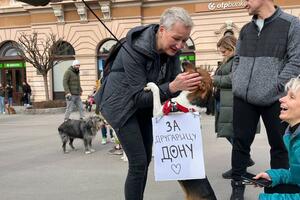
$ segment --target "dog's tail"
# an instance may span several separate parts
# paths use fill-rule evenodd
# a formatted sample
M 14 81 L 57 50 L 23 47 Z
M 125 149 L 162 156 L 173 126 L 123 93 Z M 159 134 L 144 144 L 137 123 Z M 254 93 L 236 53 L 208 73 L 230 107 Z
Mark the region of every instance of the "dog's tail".
M 158 116 L 162 112 L 161 110 L 162 104 L 160 98 L 160 92 L 158 87 L 155 83 L 151 82 L 149 82 L 148 84 L 147 82 L 147 86 L 143 89 L 148 90 L 150 90 L 153 94 L 153 116 Z
M 203 179 L 185 180 L 178 181 L 183 189 L 186 195 L 186 200 L 217 200 L 214 192 L 207 178 Z

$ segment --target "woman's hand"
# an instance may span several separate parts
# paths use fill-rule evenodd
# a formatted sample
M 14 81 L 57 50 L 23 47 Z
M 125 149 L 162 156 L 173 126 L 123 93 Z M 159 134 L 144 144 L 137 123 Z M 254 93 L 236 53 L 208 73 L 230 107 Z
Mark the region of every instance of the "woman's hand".
M 265 172 L 262 172 L 258 174 L 254 177 L 252 178 L 255 179 L 260 179 L 261 178 L 271 181 L 271 179 L 269 175 Z M 256 187 L 263 187 L 257 184 L 253 185 Z
M 177 75 L 177 76 L 169 85 L 169 89 L 171 93 L 174 93 L 178 91 L 184 91 L 182 90 L 192 91 L 197 89 L 199 84 L 202 78 L 198 73 L 191 73 L 185 72 Z
M 268 180 L 271 181 L 271 179 L 269 175 L 265 172 L 262 172 L 258 174 L 254 177 L 252 178 L 255 179 L 263 178 Z

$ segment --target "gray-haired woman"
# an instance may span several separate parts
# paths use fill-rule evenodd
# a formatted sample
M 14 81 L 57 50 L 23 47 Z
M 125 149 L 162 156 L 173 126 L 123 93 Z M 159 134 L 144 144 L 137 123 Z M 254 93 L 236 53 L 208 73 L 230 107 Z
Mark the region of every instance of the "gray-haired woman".
M 185 46 L 186 42 L 189 38 L 193 25 L 193 23 L 187 11 L 181 8 L 169 8 L 161 16 L 160 24 L 155 24 L 136 27 L 129 31 L 126 37 L 126 42 L 122 45 L 130 52 L 130 56 L 124 48 L 120 49 L 112 65 L 111 71 L 102 84 L 98 98 L 100 103 L 100 112 L 114 129 L 128 158 L 129 164 L 129 168 L 125 186 L 125 200 L 142 200 L 147 178 L 148 167 L 151 160 L 152 152 L 152 110 L 153 104 L 151 92 L 145 92 L 143 89 L 148 82 L 154 82 L 159 86 L 161 93 L 161 100 L 164 101 L 177 95 L 180 90 L 195 90 L 201 79 L 198 74 L 194 73 L 193 74 L 181 73 L 179 57 L 179 51 Z

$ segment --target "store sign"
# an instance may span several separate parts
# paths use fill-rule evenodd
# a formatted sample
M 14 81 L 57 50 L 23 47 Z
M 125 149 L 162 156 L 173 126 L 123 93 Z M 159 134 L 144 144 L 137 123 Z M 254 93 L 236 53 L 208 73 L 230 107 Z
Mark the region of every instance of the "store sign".
M 24 68 L 25 67 L 25 63 L 21 62 L 15 62 L 13 63 L 0 63 L 0 68 Z
M 211 11 L 218 10 L 235 9 L 240 8 L 244 8 L 246 5 L 247 4 L 245 0 L 241 0 L 237 1 L 232 1 L 216 2 L 210 2 L 208 5 L 208 10 Z
M 187 61 L 194 62 L 195 60 L 195 55 L 180 55 L 180 61 Z

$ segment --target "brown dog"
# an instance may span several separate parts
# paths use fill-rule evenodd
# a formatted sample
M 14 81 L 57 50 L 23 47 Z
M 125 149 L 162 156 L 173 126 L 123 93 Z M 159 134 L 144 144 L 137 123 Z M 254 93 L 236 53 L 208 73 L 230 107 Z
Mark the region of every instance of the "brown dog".
M 6 104 L 5 107 L 6 113 L 10 115 L 11 114 L 16 114 L 16 112 L 14 108 L 8 104 Z

